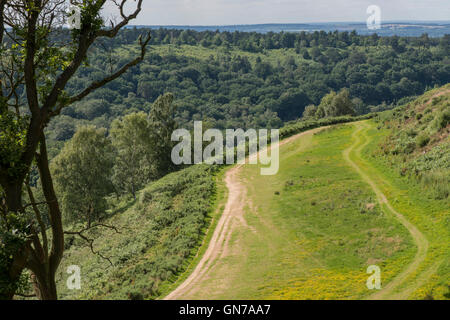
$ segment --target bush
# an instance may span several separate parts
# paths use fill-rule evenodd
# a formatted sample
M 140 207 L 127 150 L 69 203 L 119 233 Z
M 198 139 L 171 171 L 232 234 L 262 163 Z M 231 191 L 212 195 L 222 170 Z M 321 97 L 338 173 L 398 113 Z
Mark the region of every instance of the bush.
M 418 136 L 416 140 L 417 142 L 417 146 L 423 148 L 421 147 L 425 147 L 429 143 L 430 139 L 430 137 L 425 134 L 422 134 Z
M 406 133 L 406 134 L 411 137 L 415 137 L 417 136 L 417 132 L 413 129 L 411 128 L 407 130 Z
M 450 122 L 450 110 L 446 110 L 442 112 L 436 117 L 436 126 L 438 130 L 445 129 Z

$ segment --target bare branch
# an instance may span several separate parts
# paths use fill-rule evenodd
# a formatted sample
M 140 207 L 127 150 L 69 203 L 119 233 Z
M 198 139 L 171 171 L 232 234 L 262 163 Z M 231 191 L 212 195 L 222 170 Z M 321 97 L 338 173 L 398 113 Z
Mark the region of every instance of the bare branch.
M 118 32 L 132 20 L 136 18 L 142 9 L 142 4 L 143 0 L 138 0 L 137 6 L 135 11 L 129 15 L 124 14 L 124 7 L 127 1 L 128 0 L 121 0 L 120 5 L 117 0 L 112 1 L 119 7 L 120 14 L 122 18 L 122 21 L 115 25 L 112 22 L 112 26 L 111 29 L 106 29 L 108 30 L 103 29 L 98 31 L 97 33 L 97 37 L 107 37 L 112 38 L 116 36 Z
M 84 233 L 95 228 L 103 227 L 106 228 L 113 230 L 117 233 L 120 234 L 119 230 L 114 226 L 108 225 L 101 223 L 97 223 L 78 231 L 69 231 L 63 232 L 67 235 L 74 235 L 78 236 L 82 239 L 87 242 L 90 249 L 92 253 L 109 262 L 109 263 L 112 267 L 114 265 L 109 257 L 104 256 L 101 252 L 94 249 L 94 245 L 95 239 L 88 238 L 88 237 L 84 235 Z
M 35 200 L 34 195 L 30 186 L 29 178 L 29 174 L 26 182 L 26 186 L 27 190 L 31 203 L 30 205 L 32 206 L 34 212 L 39 225 L 43 242 L 43 243 L 44 256 L 47 262 L 48 258 L 48 242 L 45 225 L 43 221 L 41 213 L 38 207 L 39 204 L 48 204 L 48 202 L 38 203 L 35 202 Z M 24 210 L 26 207 L 25 205 Z

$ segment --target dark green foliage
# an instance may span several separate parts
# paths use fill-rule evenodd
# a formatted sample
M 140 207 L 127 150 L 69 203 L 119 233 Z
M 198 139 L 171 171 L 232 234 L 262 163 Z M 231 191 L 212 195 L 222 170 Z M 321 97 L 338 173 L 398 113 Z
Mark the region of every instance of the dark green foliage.
M 171 152 L 174 144 L 171 140 L 172 133 L 177 129 L 177 124 L 175 120 L 175 107 L 173 103 L 174 96 L 169 93 L 159 97 L 152 106 L 149 115 L 150 138 L 152 142 L 151 151 L 151 162 L 155 167 L 156 177 L 161 177 L 175 170 L 175 167 L 171 159 Z
M 17 279 L 12 280 L 8 272 L 13 261 L 12 256 L 29 240 L 30 232 L 30 226 L 27 217 L 18 215 L 14 213 L 11 213 L 2 215 L 2 221 L 0 224 L 0 299 L 8 294 L 8 292 L 19 292 L 27 287 L 28 283 L 28 279 L 25 273 Z
M 25 146 L 28 116 L 17 119 L 14 112 L 8 110 L 4 99 L 0 97 L 0 166 L 9 167 L 8 174 L 11 178 L 20 173 L 23 169 L 20 162 L 20 158 Z
M 80 127 L 72 139 L 66 143 L 60 154 L 52 160 L 51 167 L 56 189 L 60 200 L 64 217 L 67 222 L 80 222 L 89 226 L 101 217 L 107 206 L 104 197 L 113 191 L 111 177 L 114 155 L 112 146 L 110 141 L 106 136 L 106 129 L 97 129 L 91 125 L 85 127 Z
M 175 117 L 181 127 L 189 126 L 192 119 L 209 121 L 214 128 L 223 129 L 233 127 L 254 128 L 282 126 L 283 122 L 299 118 L 308 104 L 319 105 L 322 98 L 331 91 L 339 92 L 342 88 L 348 88 L 351 99 L 358 98 L 355 108 L 358 115 L 373 111 L 386 110 L 394 105 L 407 102 L 408 97 L 421 94 L 428 88 L 450 82 L 449 52 L 439 49 L 448 46 L 448 40 L 430 38 L 424 48 L 422 38 L 379 37 L 363 36 L 345 32 L 284 33 L 204 32 L 159 29 L 152 31 L 152 48 L 143 63 L 133 68 L 121 78 L 98 90 L 82 102 L 63 111 L 64 116 L 54 120 L 49 129 L 51 140 L 64 141 L 72 136 L 75 124 L 88 122 L 108 128 L 113 119 L 129 113 L 141 111 L 148 113 L 153 102 L 161 95 L 167 92 L 174 93 Z M 109 65 L 102 47 L 97 45 L 89 56 L 89 67 L 76 75 L 67 88 L 68 93 L 77 92 L 88 81 L 99 78 L 109 70 Z M 113 50 L 112 57 L 120 63 L 128 60 L 135 38 L 144 30 L 138 28 L 124 30 L 114 39 L 105 41 L 105 45 Z
M 297 89 L 290 89 L 281 95 L 278 102 L 274 108 L 273 111 L 277 112 L 278 116 L 285 121 L 296 119 L 301 117 L 305 109 L 305 107 L 311 103 L 311 101 L 305 93 L 304 91 Z

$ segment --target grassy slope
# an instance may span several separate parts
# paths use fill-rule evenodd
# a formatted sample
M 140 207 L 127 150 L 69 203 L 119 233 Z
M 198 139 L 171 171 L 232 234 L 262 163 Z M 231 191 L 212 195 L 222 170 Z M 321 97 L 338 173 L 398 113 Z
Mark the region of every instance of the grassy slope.
M 392 298 L 439 299 L 450 299 L 450 200 L 449 196 L 450 174 L 450 85 L 430 91 L 405 107 L 381 115 L 379 121 L 363 131 L 363 139 L 367 139 L 367 145 L 362 150 L 360 163 L 377 184 L 382 192 L 386 194 L 393 207 L 400 212 L 422 232 L 429 244 L 426 256 L 416 271 L 410 275 L 398 288 L 387 296 Z M 420 144 L 421 136 L 429 137 L 429 143 Z
M 420 180 L 425 191 L 431 196 L 438 200 L 442 200 L 450 196 L 450 84 L 428 92 L 413 102 L 393 110 L 380 114 L 377 120 L 379 129 L 389 129 L 386 138 L 380 141 L 380 146 L 377 156 L 384 159 L 387 167 L 395 168 L 404 176 L 412 178 L 413 182 Z
M 369 126 L 352 138 L 357 129 L 352 126 L 342 126 L 316 136 L 309 136 L 282 148 L 282 168 L 279 175 L 271 177 L 260 177 L 258 167 L 248 165 L 243 173 L 250 187 L 250 204 L 246 217 L 250 226 L 255 232 L 244 230 L 233 235 L 234 252 L 215 266 L 212 278 L 205 283 L 201 298 L 278 298 L 287 299 L 310 298 L 362 298 L 367 296 L 365 268 L 370 264 L 378 264 L 382 269 L 383 284 L 397 277 L 412 261 L 417 252 L 409 233 L 389 212 L 389 208 L 377 206 L 372 210 L 365 209 L 367 204 L 376 203 L 376 196 L 367 183 L 345 161 L 342 153 L 359 138 L 358 151 L 349 154 L 387 197 L 394 210 L 402 213 L 424 233 L 429 245 L 422 264 L 385 297 L 392 298 L 421 298 L 432 296 L 436 298 L 448 298 L 449 268 L 448 198 L 437 201 L 413 181 L 400 176 L 396 168 L 388 168 L 392 163 L 392 159 L 381 158 L 376 151 L 392 130 L 377 128 L 371 121 Z M 139 204 L 125 203 L 109 221 L 122 228 L 122 235 L 117 235 L 107 230 L 101 231 L 95 246 L 119 264 L 109 268 L 107 262 L 92 255 L 87 247 L 77 241 L 66 253 L 59 277 L 59 287 L 62 298 L 153 298 L 168 293 L 188 275 L 204 251 L 220 212 L 226 190 L 219 184 L 218 196 L 213 205 L 209 206 L 210 213 L 200 229 L 207 234 L 199 252 L 201 237 L 191 247 L 187 258 L 176 258 L 175 267 L 162 266 L 163 276 L 146 275 L 145 270 L 155 268 L 154 258 L 160 256 L 167 248 L 156 246 L 150 249 L 147 243 L 153 208 L 145 199 Z M 82 266 L 83 288 L 81 292 L 66 290 L 64 269 L 72 263 Z M 185 197 L 181 194 L 172 199 L 163 199 L 170 202 L 168 209 L 186 205 Z M 165 184 L 181 177 L 172 175 L 149 187 L 150 194 Z M 436 146 L 436 133 L 427 147 L 429 151 Z M 433 92 L 421 99 L 428 100 L 439 92 Z M 210 218 L 214 218 L 212 227 L 206 230 Z M 222 279 L 221 286 L 217 287 L 217 279 Z M 410 121 L 408 125 L 413 128 L 416 124 Z
M 212 237 L 217 224 L 220 217 L 223 212 L 228 193 L 228 191 L 223 181 L 227 167 L 223 167 L 217 175 L 215 180 L 217 191 L 215 201 L 211 207 L 213 209 L 205 222 L 208 227 L 202 242 L 198 250 L 192 250 L 196 251 L 195 256 L 191 257 L 191 259 L 186 260 L 185 265 L 187 265 L 183 273 L 179 274 L 175 282 L 168 282 L 161 288 L 159 297 L 163 297 L 172 291 L 184 281 L 193 271 L 205 252 Z
M 230 254 L 215 265 L 209 278 L 201 284 L 202 288 L 195 296 L 186 298 L 216 298 L 235 299 L 246 298 L 279 299 L 344 299 L 361 298 L 368 294 L 365 283 L 367 278 L 366 267 L 376 263 L 382 268 L 390 266 L 383 274 L 383 279 L 387 281 L 399 273 L 404 265 L 412 260 L 416 250 L 406 229 L 390 215 L 384 214 L 379 204 L 372 210 L 365 209 L 367 204 L 376 203 L 376 197 L 372 190 L 347 163 L 343 156 L 343 151 L 352 144 L 353 126 L 342 126 L 316 135 L 307 135 L 281 148 L 281 169 L 278 175 L 267 177 L 260 176 L 258 166 L 246 166 L 241 173 L 249 188 L 249 207 L 245 218 L 249 227 L 242 227 L 233 235 Z
M 58 291 L 61 299 L 153 299 L 170 290 L 174 282 L 195 264 L 204 236 L 208 237 L 210 233 L 208 228 L 221 212 L 220 205 L 225 193 L 224 188 L 216 187 L 215 179 L 221 179 L 222 173 L 212 166 L 199 165 L 171 174 L 151 184 L 141 192 L 137 202 L 131 201 L 120 203 L 111 216 L 104 223 L 116 226 L 121 233 L 116 233 L 112 230 L 101 228 L 85 235 L 95 239 L 94 248 L 114 263 L 113 267 L 105 260 L 91 253 L 86 243 L 79 239 L 66 239 L 67 248 L 57 279 Z M 67 275 L 65 271 L 69 265 L 77 265 L 81 266 L 82 290 L 69 291 L 66 286 Z
M 357 159 L 358 164 L 384 194 L 394 209 L 399 212 L 423 234 L 428 244 L 426 255 L 420 258 L 420 263 L 417 269 L 413 272 L 394 290 L 381 298 L 414 298 L 421 299 L 432 296 L 439 299 L 448 298 L 449 270 L 450 253 L 449 248 L 449 236 L 448 221 L 450 212 L 448 200 L 436 200 L 426 193 L 420 185 L 402 176 L 395 170 L 388 167 L 384 159 L 373 155 L 385 137 L 389 134 L 389 130 L 378 131 L 373 123 L 362 131 L 363 138 L 368 140 L 366 145 L 361 151 L 361 158 Z
M 241 175 L 249 188 L 249 206 L 246 217 L 249 227 L 242 228 L 233 235 L 232 253 L 214 266 L 212 273 L 192 298 L 274 298 L 289 299 L 358 298 L 381 299 L 450 299 L 450 264 L 449 231 L 450 205 L 448 194 L 449 167 L 448 162 L 449 127 L 448 122 L 450 85 L 431 91 L 408 105 L 382 114 L 377 121 L 366 121 L 327 131 L 315 137 L 303 138 L 295 143 L 282 148 L 282 169 L 276 177 L 260 177 L 257 167 L 247 166 Z M 381 291 L 369 292 L 365 287 L 365 266 L 375 263 L 381 267 L 383 286 Z M 379 203 L 373 211 L 364 209 L 367 203 Z M 422 143 L 422 137 L 429 137 L 428 142 Z M 430 176 L 439 178 L 423 179 Z

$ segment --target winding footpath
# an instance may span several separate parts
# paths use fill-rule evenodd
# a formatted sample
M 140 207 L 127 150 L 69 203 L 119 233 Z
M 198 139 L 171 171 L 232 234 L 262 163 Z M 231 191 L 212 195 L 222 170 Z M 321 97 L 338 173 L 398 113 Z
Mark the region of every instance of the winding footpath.
M 246 194 L 246 188 L 239 177 L 240 172 L 243 165 L 236 165 L 226 172 L 225 178 L 225 182 L 228 189 L 228 198 L 223 213 L 220 218 L 210 241 L 209 246 L 194 270 L 184 282 L 164 298 L 164 300 L 171 300 L 184 299 L 187 295 L 191 295 L 201 289 L 200 283 L 208 276 L 208 272 L 212 268 L 216 261 L 224 256 L 228 250 L 229 241 L 235 227 L 239 225 L 238 223 L 245 223 L 244 214 L 244 208 L 247 203 Z M 323 127 L 300 133 L 279 142 L 279 147 L 297 139 L 307 134 L 311 134 L 321 131 L 327 127 Z M 256 157 L 258 154 L 254 154 L 249 157 Z M 272 148 L 269 145 L 269 150 Z
M 370 127 L 365 121 L 351 124 L 356 127 L 353 135 L 354 143 L 342 153 L 344 158 L 349 164 L 373 190 L 380 205 L 388 210 L 410 233 L 417 248 L 417 252 L 412 262 L 397 276 L 380 290 L 366 298 L 371 300 L 394 299 L 406 299 L 414 290 L 425 282 L 437 269 L 440 262 L 434 264 L 420 271 L 414 282 L 408 283 L 408 277 L 417 271 L 426 258 L 429 246 L 428 240 L 417 227 L 410 222 L 406 217 L 394 209 L 375 182 L 352 157 L 362 160 L 361 151 L 370 141 L 364 132 Z M 195 268 L 185 281 L 163 299 L 168 300 L 184 299 L 202 290 L 201 283 L 208 277 L 208 273 L 219 259 L 223 258 L 229 248 L 229 240 L 235 228 L 241 223 L 245 224 L 244 209 L 247 203 L 246 194 L 246 188 L 240 178 L 241 169 L 243 165 L 236 165 L 226 172 L 225 181 L 228 191 L 228 198 L 223 213 L 220 217 L 206 251 Z M 328 127 L 323 127 L 298 134 L 280 142 L 279 147 L 299 138 L 304 135 L 318 132 Z
M 427 238 L 403 215 L 394 209 L 380 189 L 376 184 L 351 157 L 353 151 L 356 157 L 361 158 L 361 150 L 371 141 L 362 133 L 369 127 L 365 122 L 354 123 L 357 129 L 352 135 L 355 140 L 354 144 L 343 152 L 344 158 L 357 172 L 366 183 L 370 185 L 377 197 L 377 199 L 381 206 L 387 208 L 390 213 L 409 231 L 417 248 L 417 252 L 412 262 L 399 274 L 396 277 L 380 290 L 368 297 L 369 300 L 404 299 L 406 299 L 411 292 L 411 286 L 417 287 L 419 283 L 412 284 L 408 284 L 406 288 L 398 292 L 395 291 L 400 285 L 404 284 L 408 277 L 416 271 L 425 259 L 428 251 L 429 244 Z M 422 282 L 435 271 L 436 265 L 423 272 L 422 279 L 418 282 Z M 365 139 L 364 143 L 362 139 L 363 135 Z

